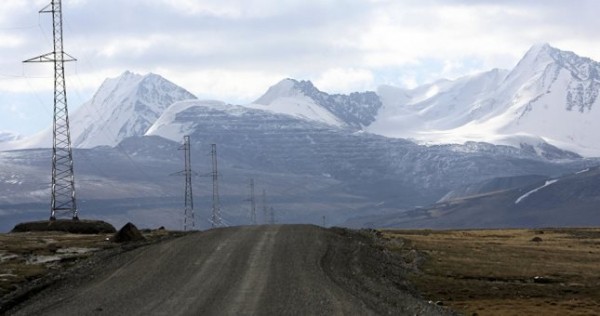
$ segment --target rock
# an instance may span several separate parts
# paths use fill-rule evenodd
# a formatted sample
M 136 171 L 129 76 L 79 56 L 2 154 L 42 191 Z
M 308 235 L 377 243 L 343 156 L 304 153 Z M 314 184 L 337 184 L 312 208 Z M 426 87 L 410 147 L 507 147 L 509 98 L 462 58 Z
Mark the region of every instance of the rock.
M 557 281 L 553 279 L 547 277 L 537 276 L 533 278 L 533 282 L 539 284 L 546 284 L 557 283 Z
M 141 233 L 134 224 L 130 223 L 127 223 L 115 234 L 112 240 L 114 242 L 120 243 L 127 242 L 143 240 L 145 240 L 144 236 Z
M 543 241 L 542 238 L 538 237 L 533 237 L 535 238 L 531 239 L 532 242 L 536 242 L 538 243 Z

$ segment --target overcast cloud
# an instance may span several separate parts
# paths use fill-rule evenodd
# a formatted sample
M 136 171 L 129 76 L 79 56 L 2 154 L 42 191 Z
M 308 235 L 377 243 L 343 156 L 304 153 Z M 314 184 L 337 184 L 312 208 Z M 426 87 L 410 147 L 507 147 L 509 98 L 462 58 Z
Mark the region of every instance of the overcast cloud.
M 372 90 L 383 84 L 411 87 L 442 78 L 454 78 L 494 68 L 512 68 L 532 44 L 547 42 L 556 47 L 600 60 L 600 44 L 598 40 L 600 1 L 590 0 L 514 0 L 496 1 L 474 0 L 135 0 L 63 0 L 65 27 L 65 50 L 79 60 L 67 67 L 69 100 L 71 110 L 89 99 L 105 78 L 117 76 L 126 70 L 144 74 L 152 71 L 184 87 L 201 98 L 217 99 L 235 103 L 248 103 L 259 97 L 270 86 L 287 77 L 311 80 L 322 90 L 342 93 L 360 90 Z M 38 13 L 50 0 L 4 0 L 0 12 L 0 49 L 3 53 L 0 62 L 0 129 L 28 134 L 50 125 L 52 109 L 52 74 L 50 65 L 36 64 L 22 65 L 22 60 L 51 51 L 51 15 Z

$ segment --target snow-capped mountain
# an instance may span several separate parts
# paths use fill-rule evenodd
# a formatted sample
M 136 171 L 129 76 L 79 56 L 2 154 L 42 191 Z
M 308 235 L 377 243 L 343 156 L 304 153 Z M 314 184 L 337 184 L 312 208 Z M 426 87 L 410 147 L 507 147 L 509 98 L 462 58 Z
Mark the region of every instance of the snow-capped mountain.
M 196 98 L 191 93 L 156 74 L 139 75 L 127 71 L 118 77 L 105 80 L 91 100 L 85 103 L 70 115 L 71 140 L 74 148 L 90 148 L 103 145 L 114 146 L 126 138 L 134 136 L 142 136 L 168 106 L 178 101 Z M 52 130 L 48 129 L 18 143 L 14 148 L 51 148 Z
M 248 107 L 268 110 L 275 113 L 286 114 L 309 120 L 321 122 L 334 126 L 361 129 L 374 121 L 374 116 L 382 105 L 378 96 L 373 92 L 352 93 L 348 95 L 337 94 L 331 95 L 319 90 L 309 81 L 298 81 L 291 79 L 285 79 L 269 89 L 265 94 Z
M 478 119 L 483 115 L 488 102 L 488 94 L 504 80 L 509 72 L 504 70 L 494 69 L 494 70 L 476 75 L 462 78 L 454 81 L 442 80 L 416 88 L 412 90 L 407 90 L 390 86 L 383 86 L 378 89 L 378 93 L 384 104 L 382 108 L 377 114 L 375 121 L 366 130 L 391 137 L 415 138 L 416 134 L 432 130 L 444 130 L 456 128 Z
M 586 156 L 600 156 L 600 143 L 597 136 L 600 132 L 600 107 L 598 99 L 600 88 L 600 64 L 588 58 L 554 48 L 547 44 L 540 44 L 532 47 L 513 70 L 494 69 L 490 71 L 453 80 L 441 80 L 412 89 L 405 89 L 389 86 L 380 86 L 377 92 L 352 93 L 348 95 L 330 95 L 317 89 L 311 82 L 286 79 L 272 87 L 260 98 L 247 107 L 291 115 L 305 120 L 321 122 L 338 127 L 364 131 L 392 138 L 408 138 L 424 144 L 464 144 L 472 141 L 519 147 L 532 147 L 540 156 L 552 155 L 546 151 L 548 144 Z
M 87 148 L 102 145 L 114 146 L 127 137 L 142 136 L 163 112 L 167 108 L 175 102 L 195 98 L 191 93 L 158 75 L 150 74 L 143 76 L 126 72 L 119 77 L 106 80 L 93 98 L 74 113 L 72 121 L 72 140 L 75 147 Z
M 588 58 L 580 57 L 573 53 L 559 50 L 547 44 L 533 46 L 512 71 L 496 70 L 451 81 L 440 81 L 411 90 L 383 86 L 378 92 L 384 104 L 375 121 L 365 130 L 390 137 L 405 137 L 428 143 L 463 143 L 467 141 L 480 141 L 519 147 L 523 144 L 536 146 L 546 143 L 587 156 L 600 156 L 600 143 L 597 136 L 600 132 L 600 105 L 598 99 L 600 87 L 600 64 Z

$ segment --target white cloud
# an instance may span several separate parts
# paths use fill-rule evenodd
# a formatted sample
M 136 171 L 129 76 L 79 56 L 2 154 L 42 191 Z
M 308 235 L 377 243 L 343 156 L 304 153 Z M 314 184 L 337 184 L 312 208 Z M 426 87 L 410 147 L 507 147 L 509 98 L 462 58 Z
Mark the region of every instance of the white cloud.
M 600 2 L 592 0 L 548 1 L 526 0 L 277 0 L 141 0 L 116 1 L 64 0 L 65 34 L 65 50 L 79 59 L 78 63 L 67 67 L 69 100 L 73 107 L 91 97 L 94 91 L 106 77 L 113 77 L 127 70 L 143 73 L 154 72 L 162 75 L 201 97 L 221 99 L 228 102 L 249 102 L 259 97 L 271 85 L 286 77 L 311 80 L 323 91 L 338 92 L 375 89 L 379 84 L 393 84 L 411 87 L 443 77 L 456 77 L 493 68 L 512 68 L 532 44 L 542 41 L 600 61 L 600 45 L 596 33 L 600 26 L 596 14 L 600 9 Z M 0 93 L 12 94 L 11 99 L 28 98 L 28 93 L 46 93 L 52 85 L 49 65 L 23 66 L 20 61 L 51 50 L 51 26 L 49 15 L 39 16 L 37 11 L 48 4 L 50 0 L 5 0 L 0 15 L 0 46 L 4 51 L 0 63 Z M 45 79 L 20 78 L 23 73 L 28 77 L 41 77 Z
M 166 69 L 157 68 L 154 72 L 161 75 L 179 85 L 187 89 L 201 99 L 207 99 L 226 100 L 232 103 L 245 104 L 250 103 L 259 97 L 261 92 L 266 92 L 269 87 L 287 76 L 275 73 L 256 71 L 233 71 L 217 69 L 209 69 L 196 71 L 192 70 L 184 72 L 171 69 Z
M 348 93 L 356 91 L 362 91 L 375 89 L 373 73 L 369 70 L 365 69 L 345 68 L 334 68 L 326 71 L 319 76 L 314 82 L 317 87 L 322 90 L 334 93 Z

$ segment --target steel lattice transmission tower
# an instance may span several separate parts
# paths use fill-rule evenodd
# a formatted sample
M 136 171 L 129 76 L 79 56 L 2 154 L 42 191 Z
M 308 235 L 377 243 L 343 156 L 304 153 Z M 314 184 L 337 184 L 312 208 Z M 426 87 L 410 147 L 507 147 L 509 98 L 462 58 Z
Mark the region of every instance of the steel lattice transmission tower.
M 63 32 L 62 9 L 61 0 L 52 0 L 50 4 L 40 11 L 40 13 L 52 13 L 53 25 L 53 33 L 54 51 L 25 61 L 25 63 L 31 63 L 50 62 L 54 64 L 54 109 L 53 132 L 53 158 L 52 156 L 51 211 L 50 220 L 55 220 L 57 216 L 66 215 L 70 215 L 73 220 L 78 220 L 78 211 L 76 201 L 73 166 L 73 160 L 71 144 L 67 100 L 64 63 L 77 60 L 63 51 Z
M 193 202 L 192 181 L 192 176 L 193 174 L 191 166 L 191 153 L 190 136 L 184 136 L 184 144 L 178 149 L 184 151 L 185 169 L 177 174 L 185 176 L 184 211 L 184 231 L 188 231 L 188 226 L 189 224 L 193 230 L 195 227 L 195 223 Z
M 212 208 L 212 215 L 211 219 L 212 227 L 222 227 L 222 220 L 220 212 L 220 202 L 218 182 L 219 173 L 218 175 L 217 154 L 217 148 L 216 144 L 212 144 L 211 156 L 212 158 L 212 181 L 213 185 Z

